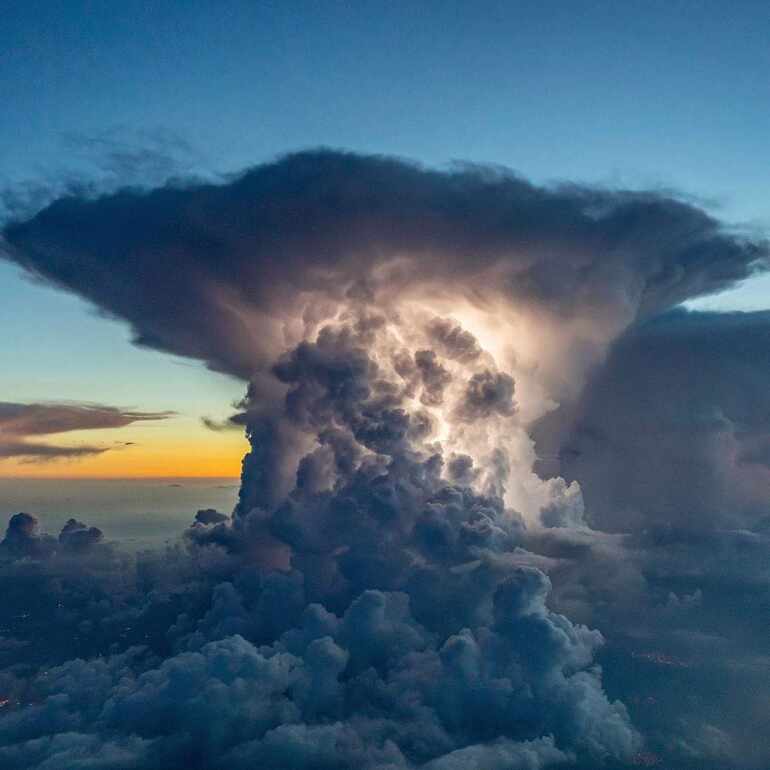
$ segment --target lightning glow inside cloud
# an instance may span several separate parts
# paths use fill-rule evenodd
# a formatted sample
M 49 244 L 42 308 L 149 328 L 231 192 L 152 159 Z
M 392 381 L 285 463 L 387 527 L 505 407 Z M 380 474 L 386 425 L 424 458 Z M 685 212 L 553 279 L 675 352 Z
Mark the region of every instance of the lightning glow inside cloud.
M 1 680 L 13 706 L 0 717 L 1 756 L 8 767 L 427 768 L 537 768 L 565 762 L 585 768 L 636 761 L 644 743 L 624 704 L 607 693 L 597 661 L 605 638 L 586 623 L 634 631 L 622 594 L 664 613 L 648 591 L 649 556 L 670 568 L 676 538 L 658 541 L 643 529 L 629 540 L 593 529 L 578 480 L 541 472 L 535 436 L 549 420 L 571 428 L 607 358 L 627 336 L 688 298 L 723 289 L 767 266 L 767 245 L 737 237 L 699 208 L 664 195 L 572 187 L 538 188 L 508 172 L 468 166 L 437 172 L 388 158 L 322 151 L 296 154 L 251 170 L 224 185 L 192 184 L 59 199 L 30 219 L 4 228 L 9 258 L 130 323 L 139 344 L 199 359 L 249 383 L 234 424 L 244 426 L 252 448 L 244 459 L 239 502 L 232 516 L 201 510 L 181 546 L 131 562 L 76 520 L 57 539 L 38 533 L 33 517 L 13 518 L 2 546 L 5 577 L 27 576 L 8 603 L 21 605 L 65 574 L 53 646 L 17 631 L 29 663 Z M 672 600 L 665 613 L 690 612 L 700 600 L 695 592 Z M 666 735 L 652 739 L 682 755 Z

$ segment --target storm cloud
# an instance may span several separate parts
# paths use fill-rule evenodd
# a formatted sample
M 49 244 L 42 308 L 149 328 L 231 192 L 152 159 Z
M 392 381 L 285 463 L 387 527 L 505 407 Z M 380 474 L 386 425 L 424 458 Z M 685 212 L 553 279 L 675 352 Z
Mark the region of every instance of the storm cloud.
M 603 530 L 624 531 L 666 524 L 696 530 L 711 528 L 752 528 L 768 516 L 770 421 L 770 313 L 702 313 L 679 310 L 634 327 L 614 344 L 605 365 L 596 372 L 579 402 L 551 413 L 534 430 L 539 452 L 553 460 L 542 463 L 542 471 L 579 479 L 592 523 Z
M 700 208 L 655 192 L 614 191 L 568 185 L 540 188 L 504 169 L 463 165 L 441 172 L 391 158 L 322 150 L 294 154 L 251 169 L 226 184 L 177 184 L 148 191 L 127 189 L 101 197 L 63 197 L 29 220 L 5 225 L 7 256 L 51 283 L 75 291 L 105 311 L 130 321 L 138 343 L 205 360 L 210 366 L 248 378 L 275 353 L 287 336 L 299 342 L 306 328 L 343 297 L 383 302 L 408 288 L 424 287 L 489 303 L 500 296 L 505 303 L 533 307 L 563 324 L 596 323 L 610 336 L 639 316 L 649 316 L 688 298 L 724 289 L 767 265 L 767 245 L 732 234 Z M 584 349 L 600 344 L 584 331 L 579 338 Z
M 503 169 L 464 165 L 440 172 L 391 158 L 317 150 L 286 156 L 218 185 L 196 183 L 59 199 L 30 219 L 4 228 L 7 256 L 36 275 L 131 323 L 137 343 L 201 360 L 248 383 L 231 426 L 244 426 L 250 444 L 233 515 L 202 509 L 181 540 L 164 551 L 125 559 L 94 530 L 73 519 L 56 539 L 40 533 L 28 513 L 13 518 L 0 551 L 0 578 L 9 589 L 1 651 L 12 664 L 1 674 L 0 759 L 9 767 L 353 768 L 451 770 L 458 768 L 624 767 L 665 762 L 672 767 L 760 767 L 769 752 L 739 748 L 763 711 L 762 694 L 752 698 L 743 721 L 731 693 L 762 669 L 761 624 L 767 613 L 766 404 L 766 315 L 722 316 L 671 310 L 685 300 L 731 286 L 768 265 L 768 244 L 735 233 L 701 209 L 669 195 L 571 186 L 538 187 Z M 76 415 L 28 417 L 43 435 Z M 128 412 L 81 416 L 81 421 L 154 419 Z

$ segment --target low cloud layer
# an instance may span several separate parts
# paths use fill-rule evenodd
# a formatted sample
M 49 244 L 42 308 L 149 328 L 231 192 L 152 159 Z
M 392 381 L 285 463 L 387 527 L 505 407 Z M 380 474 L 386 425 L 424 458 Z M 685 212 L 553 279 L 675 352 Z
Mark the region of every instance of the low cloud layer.
M 739 701 L 746 681 L 767 682 L 762 640 L 770 577 L 765 479 L 767 320 L 763 314 L 720 316 L 671 311 L 681 301 L 725 288 L 767 267 L 767 244 L 742 238 L 696 206 L 659 193 L 535 186 L 504 170 L 462 166 L 444 173 L 387 158 L 323 151 L 291 155 L 220 185 L 185 184 L 58 200 L 30 220 L 5 227 L 8 257 L 131 324 L 138 343 L 196 358 L 245 380 L 247 391 L 229 426 L 243 426 L 252 448 L 244 459 L 239 503 L 231 515 L 201 509 L 179 544 L 130 560 L 82 522 L 71 520 L 56 539 L 39 532 L 33 515 L 14 516 L 0 548 L 0 581 L 4 590 L 0 724 L 0 758 L 8 768 L 206 768 L 426 770 L 660 766 L 684 769 L 762 768 L 770 754 L 755 738 L 767 703 L 761 691 Z
M 142 412 L 126 410 L 104 405 L 65 403 L 22 403 L 0 402 L 0 459 L 17 457 L 32 461 L 41 461 L 62 458 L 76 458 L 99 454 L 108 451 L 109 447 L 84 445 L 66 446 L 40 442 L 39 437 L 54 435 L 75 431 L 122 428 L 138 422 L 162 420 L 171 416 L 172 412 Z

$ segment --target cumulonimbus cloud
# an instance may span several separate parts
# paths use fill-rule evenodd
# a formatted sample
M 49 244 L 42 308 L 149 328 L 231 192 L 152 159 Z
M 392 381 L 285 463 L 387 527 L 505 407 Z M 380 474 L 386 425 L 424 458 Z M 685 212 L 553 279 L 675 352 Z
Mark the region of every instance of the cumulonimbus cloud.
M 641 530 L 654 524 L 701 530 L 711 527 L 748 528 L 767 515 L 767 493 L 770 477 L 767 450 L 770 445 L 770 313 L 697 313 L 680 309 L 630 329 L 612 348 L 605 364 L 595 372 L 580 400 L 548 415 L 533 429 L 539 450 L 549 459 L 542 463 L 543 472 L 579 479 L 593 523 L 601 529 L 618 531 Z
M 568 453 L 574 425 L 614 422 L 602 407 L 617 402 L 621 417 L 639 416 L 624 398 L 665 390 L 669 368 L 646 380 L 643 353 L 651 334 L 661 355 L 677 347 L 677 334 L 704 317 L 664 315 L 685 299 L 723 289 L 767 267 L 768 244 L 739 236 L 700 208 L 669 195 L 565 186 L 539 188 L 504 170 L 465 166 L 439 172 L 389 158 L 322 151 L 295 154 L 250 170 L 225 184 L 177 183 L 149 191 L 125 190 L 100 197 L 69 196 L 5 230 L 7 256 L 39 277 L 78 294 L 132 325 L 138 343 L 205 361 L 250 383 L 236 418 L 249 440 L 238 504 L 232 516 L 201 510 L 180 546 L 127 566 L 77 520 L 55 541 L 38 533 L 33 517 L 14 518 L 4 542 L 10 629 L 43 670 L 0 675 L 12 709 L 0 718 L 0 757 L 10 768 L 64 766 L 74 757 L 132 767 L 350 768 L 414 770 L 538 768 L 573 761 L 581 767 L 624 766 L 642 745 L 625 706 L 608 695 L 598 661 L 606 636 L 613 644 L 602 663 L 627 652 L 636 661 L 696 660 L 690 629 L 725 603 L 693 583 L 765 586 L 766 539 L 759 527 L 723 536 L 720 546 L 752 553 L 752 575 L 721 574 L 701 551 L 680 553 L 687 529 L 663 528 L 653 508 L 670 494 L 665 487 L 642 507 L 652 527 L 630 535 L 592 531 L 578 481 L 537 473 L 534 437 L 551 415 L 563 430 L 554 432 L 553 456 Z M 653 745 L 675 757 L 717 756 L 705 738 L 721 734 L 705 710 L 681 747 L 676 725 L 649 730 Z M 698 391 L 711 413 L 736 401 L 730 387 L 712 397 Z M 651 638 L 687 653 L 640 652 L 631 645 Z M 55 592 L 66 610 L 50 625 L 47 598 Z M 751 443 L 740 462 L 761 465 L 762 447 Z M 600 477 L 603 460 L 596 458 L 578 479 Z M 609 467 L 636 478 L 634 457 L 627 467 L 614 458 Z M 26 603 L 35 610 L 23 624 L 10 610 Z M 45 624 L 57 643 L 33 645 Z M 698 542 L 708 554 L 720 538 L 713 532 Z
M 767 266 L 768 245 L 733 234 L 700 208 L 662 193 L 607 190 L 577 186 L 537 187 L 505 170 L 466 165 L 447 171 L 432 170 L 391 158 L 330 151 L 301 152 L 252 169 L 226 184 L 179 184 L 149 191 L 125 190 L 101 197 L 63 197 L 27 221 L 8 223 L 4 229 L 7 256 L 40 277 L 82 295 L 107 312 L 130 321 L 138 343 L 201 359 L 216 368 L 248 378 L 298 329 L 329 310 L 324 306 L 352 296 L 387 299 L 416 284 L 431 292 L 465 296 L 471 301 L 536 307 L 567 324 L 598 321 L 614 332 L 639 316 L 651 315 L 686 299 L 723 289 Z

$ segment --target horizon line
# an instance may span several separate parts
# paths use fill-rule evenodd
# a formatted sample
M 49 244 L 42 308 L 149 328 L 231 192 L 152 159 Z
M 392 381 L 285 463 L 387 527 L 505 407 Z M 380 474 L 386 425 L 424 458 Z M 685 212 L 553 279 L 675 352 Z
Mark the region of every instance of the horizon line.
M 170 480 L 223 480 L 240 481 L 240 476 L 204 475 L 156 475 L 118 476 L 107 475 L 101 476 L 61 476 L 57 475 L 41 476 L 11 475 L 0 475 L 0 481 L 97 481 L 109 481 Z

